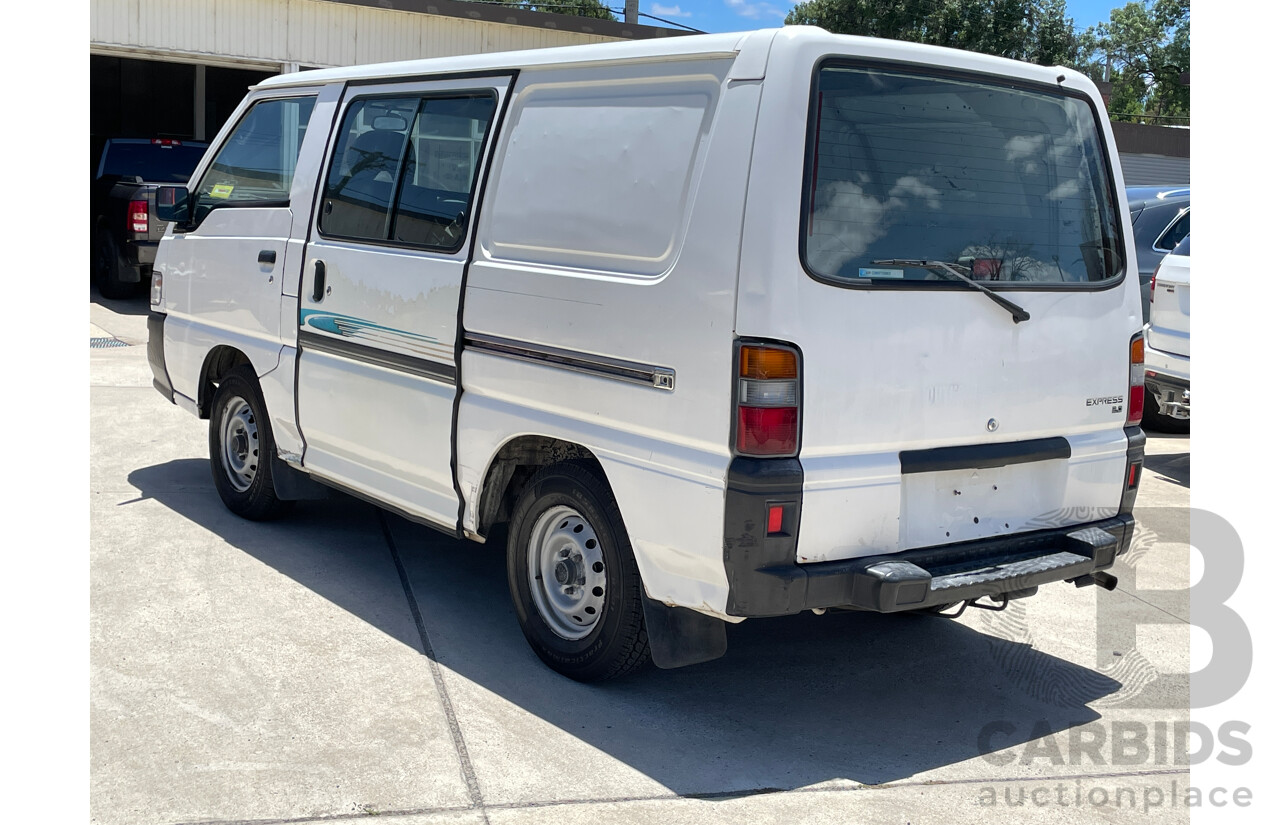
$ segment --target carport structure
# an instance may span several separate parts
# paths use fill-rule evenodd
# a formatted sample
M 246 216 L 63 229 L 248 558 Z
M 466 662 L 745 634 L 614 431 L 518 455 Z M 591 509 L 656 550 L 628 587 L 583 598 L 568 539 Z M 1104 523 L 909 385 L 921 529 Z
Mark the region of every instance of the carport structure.
M 95 160 L 101 141 L 112 136 L 212 140 L 250 85 L 268 76 L 307 69 L 388 61 L 671 36 L 681 32 L 646 25 L 526 11 L 492 4 L 447 0 L 119 0 L 94 0 L 91 6 L 91 147 Z

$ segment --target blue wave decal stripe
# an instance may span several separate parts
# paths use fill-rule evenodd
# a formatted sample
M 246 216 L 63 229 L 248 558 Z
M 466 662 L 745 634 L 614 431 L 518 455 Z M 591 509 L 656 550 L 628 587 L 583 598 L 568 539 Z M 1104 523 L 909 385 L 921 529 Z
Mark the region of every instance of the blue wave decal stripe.
M 315 310 L 303 309 L 302 314 L 302 321 L 305 326 L 332 334 L 353 338 L 359 330 L 377 330 L 397 337 L 412 339 L 422 342 L 441 343 L 435 337 L 384 326 L 360 318 Z

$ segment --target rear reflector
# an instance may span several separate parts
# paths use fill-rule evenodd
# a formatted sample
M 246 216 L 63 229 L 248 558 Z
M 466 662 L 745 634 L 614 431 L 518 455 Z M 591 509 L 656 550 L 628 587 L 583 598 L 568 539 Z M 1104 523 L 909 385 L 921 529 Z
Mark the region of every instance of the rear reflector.
M 767 535 L 780 534 L 783 529 L 783 516 L 784 510 L 783 505 L 770 505 L 768 508 L 767 525 Z

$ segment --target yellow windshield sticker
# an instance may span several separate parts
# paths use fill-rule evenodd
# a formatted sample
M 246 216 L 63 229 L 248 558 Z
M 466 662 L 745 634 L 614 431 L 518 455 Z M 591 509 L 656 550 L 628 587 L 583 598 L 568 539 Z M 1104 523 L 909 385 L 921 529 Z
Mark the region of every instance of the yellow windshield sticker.
M 225 199 L 230 197 L 235 186 L 228 184 L 219 184 L 213 186 L 209 196 L 216 198 Z

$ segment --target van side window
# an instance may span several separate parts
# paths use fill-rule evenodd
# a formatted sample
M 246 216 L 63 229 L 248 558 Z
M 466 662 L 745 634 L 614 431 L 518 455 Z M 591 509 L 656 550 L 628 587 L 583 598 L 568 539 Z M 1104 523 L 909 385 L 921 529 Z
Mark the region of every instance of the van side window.
M 198 223 L 213 208 L 228 205 L 287 206 L 300 147 L 316 100 L 311 96 L 260 101 L 251 107 L 221 147 L 196 188 L 194 217 Z
M 494 95 L 487 94 L 446 97 L 372 98 L 353 102 L 346 112 L 330 164 L 319 220 L 322 235 L 455 251 L 461 244 L 471 205 L 482 147 L 497 104 Z

